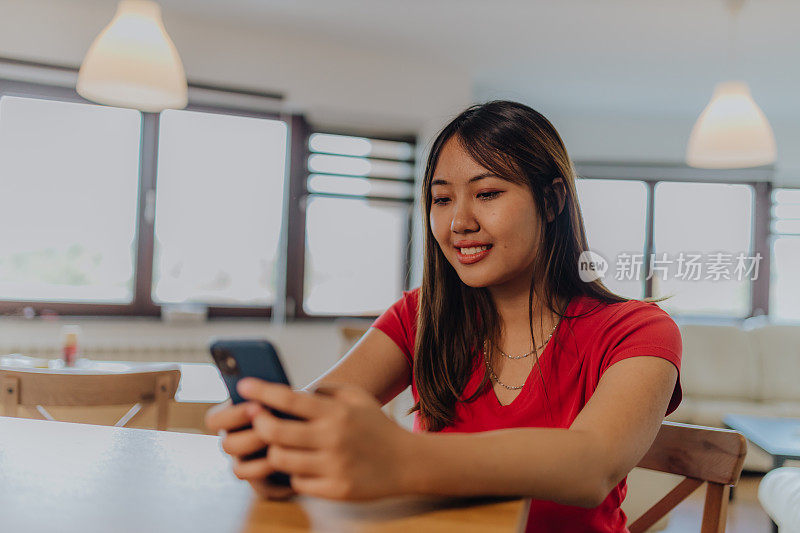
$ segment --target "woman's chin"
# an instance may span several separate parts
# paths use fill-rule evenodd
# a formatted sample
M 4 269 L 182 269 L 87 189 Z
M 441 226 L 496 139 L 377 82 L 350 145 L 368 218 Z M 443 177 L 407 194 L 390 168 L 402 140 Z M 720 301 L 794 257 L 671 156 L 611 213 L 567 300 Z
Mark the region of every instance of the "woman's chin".
M 457 271 L 460 279 L 464 284 L 472 288 L 480 288 L 489 287 L 497 281 L 494 277 L 488 276 L 484 273 L 474 272 L 469 272 Z
M 483 271 L 483 272 L 477 270 L 470 271 L 458 270 L 456 271 L 462 283 L 472 288 L 490 288 L 494 287 L 498 288 L 506 286 L 514 286 L 518 285 L 528 287 L 530 283 L 530 275 L 521 275 L 513 276 L 506 272 L 500 274 Z
M 508 277 L 508 272 L 499 272 L 489 264 L 483 264 L 483 260 L 479 264 L 467 265 L 451 262 L 451 264 L 462 282 L 466 285 L 472 288 L 485 288 L 504 283 Z

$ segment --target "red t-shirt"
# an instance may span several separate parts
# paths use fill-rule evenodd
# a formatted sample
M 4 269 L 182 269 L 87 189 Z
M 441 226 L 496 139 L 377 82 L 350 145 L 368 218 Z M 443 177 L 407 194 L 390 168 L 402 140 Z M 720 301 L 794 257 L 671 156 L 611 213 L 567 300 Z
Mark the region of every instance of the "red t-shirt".
M 655 356 L 669 360 L 679 371 L 682 347 L 680 332 L 671 317 L 655 304 L 635 301 L 606 304 L 590 297 L 580 296 L 572 299 L 567 308 L 565 315 L 583 315 L 572 319 L 562 319 L 550 341 L 538 358 L 545 386 L 536 368 L 530 373 L 517 397 L 509 405 L 501 406 L 489 382 L 474 402 L 458 402 L 455 409 L 455 422 L 442 431 L 465 433 L 524 427 L 545 427 L 568 428 L 594 392 L 604 371 L 613 364 L 628 357 Z M 526 532 L 627 532 L 626 516 L 620 507 L 626 493 L 626 479 L 623 479 L 598 507 L 589 509 L 542 500 L 532 500 Z M 412 366 L 418 307 L 418 289 L 404 292 L 403 297 L 378 318 L 372 325 L 387 334 L 403 352 Z M 485 365 L 476 364 L 464 392 L 464 397 L 469 397 L 477 390 L 483 377 Z M 674 389 L 666 414 L 675 410 L 683 397 L 679 379 Z M 415 412 L 414 431 L 421 431 L 419 420 Z M 413 400 L 419 399 L 412 380 Z

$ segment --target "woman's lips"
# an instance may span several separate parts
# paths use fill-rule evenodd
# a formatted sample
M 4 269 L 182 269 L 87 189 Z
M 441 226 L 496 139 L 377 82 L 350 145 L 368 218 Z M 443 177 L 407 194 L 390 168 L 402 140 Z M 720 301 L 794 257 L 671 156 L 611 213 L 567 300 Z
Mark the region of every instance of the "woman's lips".
M 462 264 L 468 265 L 476 263 L 486 257 L 490 252 L 493 246 L 489 246 L 489 248 L 474 254 L 462 254 L 459 248 L 456 248 L 458 261 Z

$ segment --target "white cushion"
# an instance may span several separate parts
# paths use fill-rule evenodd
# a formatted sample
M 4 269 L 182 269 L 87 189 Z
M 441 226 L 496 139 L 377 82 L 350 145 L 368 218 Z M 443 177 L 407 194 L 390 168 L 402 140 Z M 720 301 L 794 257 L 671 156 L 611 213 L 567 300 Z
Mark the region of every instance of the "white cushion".
M 717 325 L 699 325 L 685 324 L 680 327 L 683 343 L 683 352 L 681 366 L 681 383 L 685 395 L 695 397 L 735 399 L 749 400 L 759 398 L 760 365 L 749 334 L 735 326 Z
M 781 533 L 800 532 L 800 468 L 784 467 L 773 470 L 766 475 L 759 484 L 758 495 L 759 501 L 767 513 L 778 526 Z
M 747 332 L 753 343 L 753 347 L 757 350 L 762 372 L 763 386 L 759 396 L 765 400 L 782 401 L 800 401 L 800 344 L 800 325 L 766 325 Z

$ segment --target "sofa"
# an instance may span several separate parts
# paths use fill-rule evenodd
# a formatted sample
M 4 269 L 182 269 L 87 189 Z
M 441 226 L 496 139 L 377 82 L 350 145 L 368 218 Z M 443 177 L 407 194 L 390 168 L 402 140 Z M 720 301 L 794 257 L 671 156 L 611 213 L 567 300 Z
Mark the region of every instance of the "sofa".
M 741 325 L 679 323 L 683 341 L 683 353 L 681 373 L 683 400 L 679 408 L 667 418 L 672 421 L 723 428 L 722 418 L 728 414 L 738 414 L 787 417 L 800 417 L 800 325 L 769 323 L 764 316 L 744 320 Z M 772 459 L 756 446 L 749 444 L 744 470 L 765 472 L 772 468 Z

